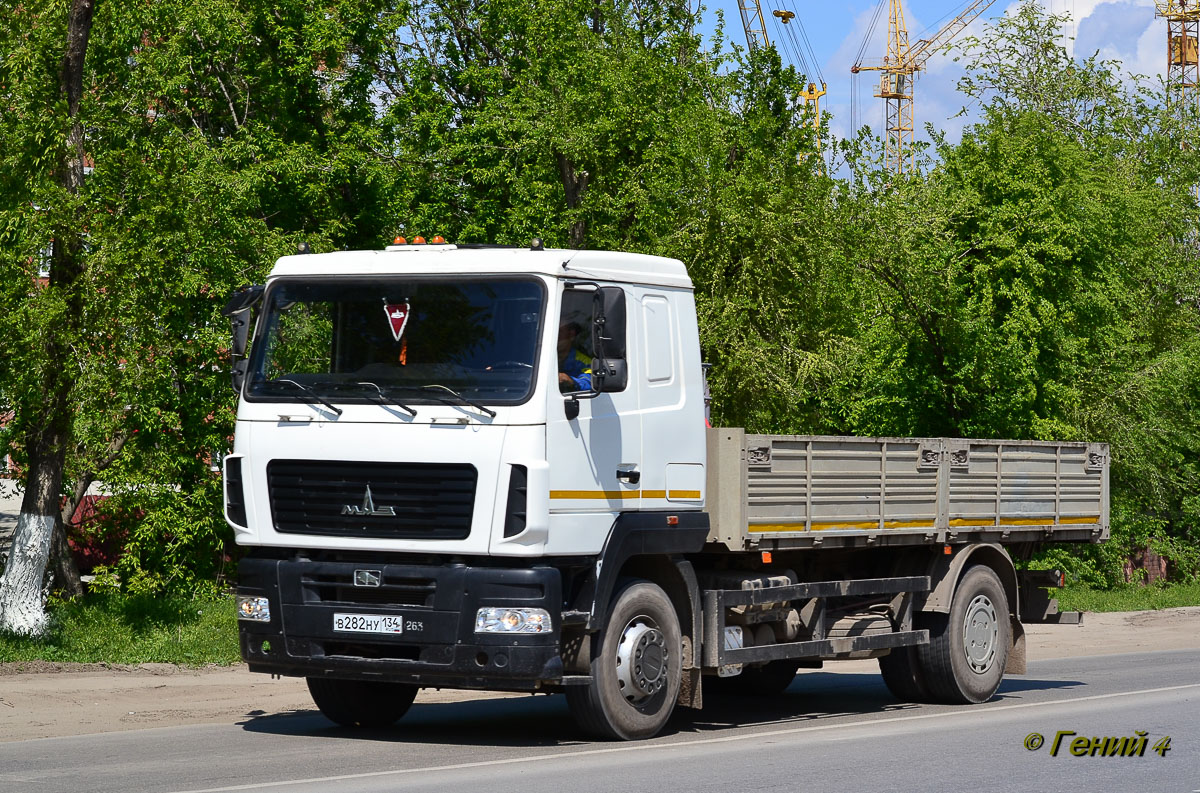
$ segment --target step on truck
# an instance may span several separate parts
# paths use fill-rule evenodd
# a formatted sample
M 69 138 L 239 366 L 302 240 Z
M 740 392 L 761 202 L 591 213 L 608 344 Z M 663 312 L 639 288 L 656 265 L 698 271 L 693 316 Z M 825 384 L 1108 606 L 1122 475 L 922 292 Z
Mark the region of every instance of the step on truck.
M 243 550 L 236 595 L 241 653 L 253 672 L 305 677 L 319 711 L 337 724 L 379 727 L 400 719 L 421 687 L 562 693 L 582 730 L 609 739 L 642 739 L 659 733 L 677 705 L 698 709 L 714 687 L 741 697 L 782 692 L 799 670 L 842 659 L 877 658 L 886 687 L 904 702 L 980 703 L 994 696 L 1005 674 L 1025 671 L 1024 621 L 1069 621 L 1048 594 L 1060 575 L 1017 571 L 1016 564 L 1048 542 L 1100 542 L 1108 537 L 1108 450 L 1105 444 L 944 438 L 877 438 L 765 435 L 709 426 L 692 283 L 681 261 L 626 253 L 546 249 L 537 241 L 527 248 L 398 243 L 383 250 L 283 256 L 262 285 L 240 289 L 229 299 L 237 420 L 233 451 L 223 458 L 226 518 Z

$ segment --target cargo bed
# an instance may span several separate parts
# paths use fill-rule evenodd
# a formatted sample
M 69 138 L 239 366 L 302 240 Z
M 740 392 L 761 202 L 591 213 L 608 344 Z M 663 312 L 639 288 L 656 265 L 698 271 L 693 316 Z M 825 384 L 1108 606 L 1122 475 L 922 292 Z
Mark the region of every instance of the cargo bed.
M 1109 537 L 1109 456 L 1107 443 L 1012 441 L 941 438 L 868 438 L 821 436 L 753 435 L 736 428 L 708 429 L 707 509 L 711 519 L 710 543 L 741 551 L 968 543 L 985 541 L 1006 544 L 1029 542 L 1101 542 Z

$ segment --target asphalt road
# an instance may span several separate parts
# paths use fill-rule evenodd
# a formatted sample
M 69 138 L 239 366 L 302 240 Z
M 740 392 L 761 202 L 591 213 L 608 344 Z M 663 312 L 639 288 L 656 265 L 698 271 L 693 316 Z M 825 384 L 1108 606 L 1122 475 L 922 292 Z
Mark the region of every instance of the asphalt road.
M 680 711 L 663 736 L 636 745 L 580 741 L 561 697 L 544 696 L 416 706 L 394 730 L 365 732 L 335 728 L 316 713 L 251 718 L 239 724 L 165 728 L 0 744 L 0 792 L 207 793 L 230 791 L 508 791 L 559 793 L 566 791 L 838 791 L 1140 791 L 1200 792 L 1200 651 L 1175 651 L 1033 662 L 1028 676 L 1009 678 L 994 701 L 973 708 L 896 704 L 875 674 L 818 672 L 804 673 L 782 697 L 755 701 L 710 698 L 702 712 Z M 1072 756 L 1073 738 L 1138 737 L 1138 730 L 1146 734 L 1143 756 Z M 1044 737 L 1040 749 L 1025 748 L 1033 732 Z M 1169 735 L 1171 747 L 1161 755 L 1152 748 Z M 1066 734 L 1052 755 L 1057 733 Z

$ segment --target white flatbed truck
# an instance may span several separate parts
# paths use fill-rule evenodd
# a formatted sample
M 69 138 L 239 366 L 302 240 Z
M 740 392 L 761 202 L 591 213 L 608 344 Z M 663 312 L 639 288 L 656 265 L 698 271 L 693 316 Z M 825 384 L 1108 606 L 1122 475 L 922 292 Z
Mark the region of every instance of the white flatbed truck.
M 635 254 L 544 249 L 537 241 L 528 248 L 427 244 L 280 258 L 265 284 L 236 291 L 225 308 L 233 324 L 234 384 L 239 397 L 234 449 L 224 460 L 225 515 L 242 547 L 237 598 L 241 652 L 251 671 L 305 677 L 319 710 L 340 725 L 382 726 L 400 719 L 421 687 L 566 693 L 572 714 L 587 733 L 615 739 L 646 738 L 660 731 L 676 706 L 702 707 L 705 679 L 749 694 L 782 692 L 799 669 L 838 659 L 876 657 L 889 690 L 906 701 L 977 703 L 993 697 L 1005 673 L 1024 672 L 1023 621 L 1065 620 L 1046 593 L 1054 575 L 1018 573 L 1014 564 L 1048 542 L 1100 542 L 1108 537 L 1108 449 L 1104 444 L 933 438 L 872 438 L 752 435 L 735 428 L 708 428 L 692 282 L 679 261 Z

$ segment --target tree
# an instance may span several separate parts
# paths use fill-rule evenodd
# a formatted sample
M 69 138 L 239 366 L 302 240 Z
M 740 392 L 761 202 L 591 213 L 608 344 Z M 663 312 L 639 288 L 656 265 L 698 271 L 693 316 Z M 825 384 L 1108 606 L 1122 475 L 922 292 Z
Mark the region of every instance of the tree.
M 5 573 L 0 579 L 0 628 L 23 633 L 39 633 L 46 624 L 41 599 L 42 578 L 56 525 L 64 465 L 72 437 L 71 372 L 71 347 L 80 333 L 83 307 L 79 294 L 79 283 L 87 277 L 79 199 L 83 188 L 86 157 L 82 112 L 84 66 L 94 13 L 93 0 L 72 0 L 66 18 L 63 52 L 56 74 L 45 61 L 31 69 L 31 84 L 18 86 L 12 82 L 16 75 L 9 72 L 3 78 L 10 100 L 29 102 L 44 98 L 56 111 L 32 132 L 46 147 L 40 154 L 56 206 L 47 212 L 46 227 L 49 232 L 49 272 L 46 287 L 35 287 L 32 278 L 25 288 L 38 290 L 37 301 L 47 321 L 36 323 L 27 341 L 37 347 L 43 364 L 34 374 L 42 399 L 42 419 L 37 422 L 15 422 L 22 430 L 28 472 L 20 515 Z M 47 35 L 35 27 L 32 36 Z
M 15 413 L 3 436 L 25 474 L 26 494 L 12 555 L 0 584 L 0 629 L 31 633 L 43 628 L 42 577 L 54 525 L 92 480 L 102 475 L 117 508 L 146 518 L 130 523 L 130 549 L 111 580 L 142 589 L 183 588 L 213 580 L 230 538 L 221 518 L 220 489 L 209 466 L 227 446 L 232 427 L 225 324 L 217 312 L 229 290 L 260 275 L 269 261 L 304 239 L 317 249 L 381 238 L 393 176 L 370 156 L 374 110 L 370 94 L 379 20 L 390 10 L 380 3 L 346 1 L 315 9 L 299 2 L 248 7 L 235 3 L 119 5 L 48 1 L 15 7 L 4 35 L 0 89 L 7 111 L 0 115 L 0 323 L 12 349 L 0 366 L 0 399 Z M 43 265 L 49 274 L 43 286 L 36 275 Z
M 444 233 L 449 239 L 525 243 L 537 236 L 554 245 L 635 250 L 679 257 L 688 264 L 697 288 L 704 348 L 713 368 L 719 412 L 725 419 L 759 425 L 776 415 L 788 426 L 799 426 L 790 406 L 816 404 L 812 388 L 827 379 L 850 314 L 838 303 L 846 293 L 832 235 L 836 220 L 835 181 L 827 177 L 800 95 L 803 77 L 782 66 L 775 51 L 754 53 L 746 64 L 700 41 L 693 16 L 678 2 L 631 3 L 554 0 L 477 4 L 438 0 L 415 6 L 392 46 L 395 56 L 382 70 L 387 127 L 395 163 L 406 174 L 410 233 Z
M 411 232 L 440 233 L 453 240 L 524 243 L 537 236 L 551 244 L 572 247 L 654 248 L 676 220 L 672 213 L 690 199 L 693 132 L 720 111 L 719 59 L 708 58 L 693 30 L 693 18 L 686 5 L 676 0 L 636 3 L 583 0 L 503 0 L 481 4 L 449 0 L 434 0 L 413 5 L 396 33 L 381 71 L 384 124 L 390 139 L 389 155 L 405 175 L 404 223 Z
M 938 161 L 925 177 L 897 183 L 864 198 L 863 233 L 855 244 L 872 302 L 886 321 L 865 322 L 858 340 L 864 355 L 836 396 L 854 433 L 1110 441 L 1113 451 L 1114 541 L 1107 550 L 1107 583 L 1113 583 L 1113 557 L 1153 541 L 1184 548 L 1183 538 L 1196 531 L 1197 415 L 1193 407 L 1200 369 L 1196 209 L 1192 192 L 1199 176 L 1193 129 L 1168 112 L 1160 92 L 1142 84 L 1123 83 L 1114 64 L 1069 58 L 1061 42 L 1059 20 L 1029 4 L 963 46 L 971 59 L 961 89 L 983 106 L 983 116 L 956 145 L 937 140 Z M 1200 573 L 1195 554 L 1176 557 Z
M 841 186 L 820 156 L 808 112 L 799 95 L 806 79 L 783 65 L 774 50 L 758 50 L 727 77 L 705 135 L 685 136 L 693 150 L 687 194 L 696 197 L 678 218 L 676 230 L 659 251 L 684 259 L 695 282 L 702 343 L 714 392 L 714 408 L 721 421 L 759 431 L 784 432 L 831 431 L 837 420 L 822 413 L 822 398 L 847 359 L 847 349 L 856 333 L 857 293 L 842 245 Z

